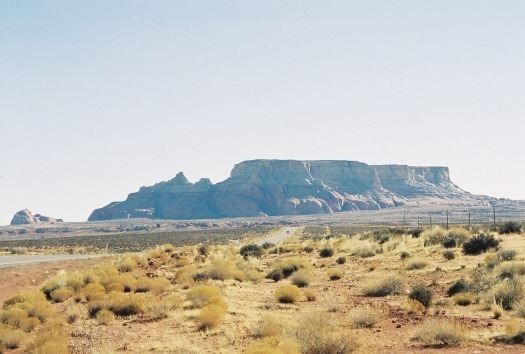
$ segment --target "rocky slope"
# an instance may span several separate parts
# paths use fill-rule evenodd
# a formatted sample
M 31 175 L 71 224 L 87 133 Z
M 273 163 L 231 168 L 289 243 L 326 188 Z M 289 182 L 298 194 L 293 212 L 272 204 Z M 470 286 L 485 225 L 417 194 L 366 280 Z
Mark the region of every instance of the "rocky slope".
M 241 162 L 234 167 L 229 178 L 214 185 L 207 179 L 202 179 L 195 183 L 190 183 L 181 171 L 174 179 L 147 187 L 142 187 L 138 192 L 130 194 L 124 202 L 114 202 L 102 208 L 94 210 L 89 218 L 90 221 L 141 217 L 161 219 L 199 219 L 229 217 L 245 217 L 267 215 L 292 215 L 321 214 L 357 210 L 373 210 L 407 205 L 428 204 L 472 205 L 488 205 L 492 198 L 473 195 L 461 189 L 451 181 L 448 167 L 415 167 L 403 165 L 381 165 L 375 166 L 353 161 L 254 160 Z
M 63 222 L 63 220 L 37 214 L 33 215 L 27 208 L 16 213 L 13 217 L 11 221 L 10 225 L 25 225 L 43 223 L 50 223 L 50 224 L 59 222 Z

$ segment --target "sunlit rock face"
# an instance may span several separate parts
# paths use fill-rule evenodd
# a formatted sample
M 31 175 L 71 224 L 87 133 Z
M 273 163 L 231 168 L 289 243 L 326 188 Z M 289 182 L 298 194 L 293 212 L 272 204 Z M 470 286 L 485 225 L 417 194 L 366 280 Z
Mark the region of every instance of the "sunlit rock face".
M 471 195 L 451 182 L 448 167 L 416 167 L 404 165 L 370 165 L 354 161 L 333 161 L 329 160 L 313 161 L 285 160 L 252 160 L 239 163 L 233 169 L 229 178 L 213 185 L 209 179 L 204 178 L 193 184 L 181 172 L 171 180 L 142 188 L 137 192 L 130 194 L 124 202 L 114 202 L 102 208 L 94 210 L 89 218 L 90 221 L 142 217 L 160 219 L 203 219 L 210 218 L 290 215 L 323 214 L 357 210 L 375 210 L 406 205 L 429 204 L 447 204 L 476 205 L 487 204 L 491 198 Z

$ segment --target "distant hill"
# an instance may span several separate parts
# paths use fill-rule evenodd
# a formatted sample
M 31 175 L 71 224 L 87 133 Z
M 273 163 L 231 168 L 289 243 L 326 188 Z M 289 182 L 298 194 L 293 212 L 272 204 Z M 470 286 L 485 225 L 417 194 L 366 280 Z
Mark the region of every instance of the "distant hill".
M 204 178 L 195 183 L 190 183 L 181 171 L 173 179 L 147 187 L 141 187 L 138 192 L 131 193 L 125 201 L 111 203 L 92 212 L 88 221 L 131 218 L 176 219 L 205 219 L 231 217 L 324 214 L 358 210 L 375 210 L 406 205 L 423 205 L 434 204 L 464 206 L 476 206 L 489 205 L 495 198 L 472 195 L 451 182 L 448 167 L 416 167 L 404 165 L 371 165 L 354 161 L 343 161 L 253 160 L 239 163 L 233 169 L 229 178 L 222 182 L 213 185 L 209 179 Z

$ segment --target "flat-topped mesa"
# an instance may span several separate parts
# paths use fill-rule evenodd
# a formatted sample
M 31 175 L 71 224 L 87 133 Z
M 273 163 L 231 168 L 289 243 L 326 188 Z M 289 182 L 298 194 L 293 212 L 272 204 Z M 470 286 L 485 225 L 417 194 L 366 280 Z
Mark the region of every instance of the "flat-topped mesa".
M 357 161 L 323 160 L 252 160 L 242 162 L 235 165 L 229 178 L 215 185 L 208 179 L 204 178 L 195 183 L 190 183 L 181 171 L 174 179 L 147 187 L 142 187 L 138 192 L 130 194 L 125 202 L 115 202 L 94 211 L 88 220 L 98 220 L 141 217 L 164 219 L 193 219 L 235 217 L 249 217 L 261 215 L 292 215 L 321 214 L 355 210 L 368 210 L 388 208 L 402 205 L 458 203 L 476 205 L 487 205 L 490 198 L 471 195 L 451 182 L 448 167 L 416 167 L 404 165 L 368 165 Z

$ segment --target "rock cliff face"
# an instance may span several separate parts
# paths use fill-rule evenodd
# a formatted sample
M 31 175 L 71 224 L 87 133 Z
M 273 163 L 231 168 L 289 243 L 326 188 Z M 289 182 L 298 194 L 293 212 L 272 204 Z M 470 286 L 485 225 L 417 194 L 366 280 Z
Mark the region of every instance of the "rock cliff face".
M 489 197 L 473 196 L 451 182 L 448 167 L 415 167 L 403 165 L 383 165 L 375 166 L 353 161 L 252 160 L 239 163 L 233 169 L 229 178 L 222 182 L 213 185 L 209 179 L 202 179 L 195 183 L 190 183 L 182 172 L 171 180 L 148 187 L 142 187 L 138 192 L 130 194 L 125 202 L 115 202 L 94 211 L 89 218 L 90 221 L 100 220 L 143 217 L 162 219 L 197 219 L 231 217 L 249 217 L 261 215 L 289 215 L 322 214 L 346 211 L 380 209 L 405 205 L 425 204 L 488 205 Z
M 24 225 L 42 223 L 52 223 L 63 222 L 63 219 L 55 219 L 51 217 L 45 216 L 38 214 L 33 215 L 29 210 L 25 209 L 16 213 L 11 221 L 10 225 Z

